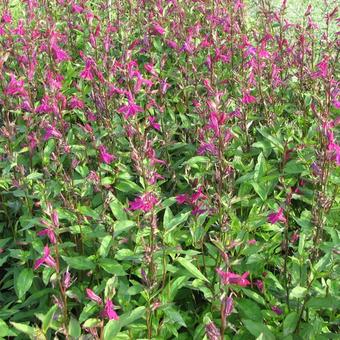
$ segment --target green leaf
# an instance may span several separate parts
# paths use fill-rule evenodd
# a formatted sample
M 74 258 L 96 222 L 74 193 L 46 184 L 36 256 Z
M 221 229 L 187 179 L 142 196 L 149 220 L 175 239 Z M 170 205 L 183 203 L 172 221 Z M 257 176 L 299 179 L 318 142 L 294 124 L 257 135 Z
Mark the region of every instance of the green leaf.
M 79 322 L 75 318 L 71 317 L 69 324 L 68 331 L 70 336 L 77 339 L 80 337 L 81 333 L 81 328 Z
M 8 335 L 9 331 L 9 329 L 6 323 L 1 319 L 0 320 L 0 337 L 4 337 Z
M 101 321 L 100 319 L 96 318 L 91 318 L 87 320 L 86 320 L 83 325 L 83 328 L 89 328 L 98 327 L 100 325 Z
M 113 239 L 111 235 L 107 235 L 102 239 L 101 244 L 98 251 L 99 255 L 103 258 L 107 257 L 108 254 L 110 250 L 110 248 L 113 242 Z
M 307 302 L 306 306 L 307 308 L 322 309 L 329 309 L 335 310 L 340 309 L 340 298 L 335 296 L 327 296 L 325 297 L 313 297 Z
M 298 320 L 298 316 L 297 312 L 290 312 L 286 317 L 283 323 L 283 332 L 284 336 L 286 336 L 293 333 L 295 330 Z
M 145 315 L 145 308 L 146 307 L 142 306 L 135 309 L 130 313 L 126 313 L 122 315 L 121 315 L 119 320 L 110 320 L 106 325 L 104 328 L 104 340 L 108 340 L 115 339 L 115 336 L 120 332 L 121 328 L 125 327 L 137 320 L 141 318 Z
M 253 336 L 258 337 L 263 333 L 267 340 L 275 340 L 275 336 L 271 333 L 267 326 L 266 327 L 263 323 L 257 322 L 255 322 L 251 320 L 246 319 L 242 319 L 243 324 L 244 324 L 247 329 Z
M 174 229 L 180 224 L 186 221 L 190 215 L 192 213 L 189 211 L 185 213 L 180 213 L 173 218 L 170 222 L 168 222 L 166 226 L 164 226 L 166 229 L 164 236 L 171 232 Z
M 119 276 L 123 276 L 127 275 L 122 266 L 122 265 L 115 261 L 111 259 L 106 258 L 104 259 L 100 259 L 98 263 L 99 263 L 99 266 L 103 268 L 107 273 L 113 274 Z
M 143 190 L 139 185 L 129 180 L 125 179 L 123 180 L 119 180 L 118 183 L 115 184 L 115 188 L 123 192 L 128 193 L 139 193 L 143 192 Z
M 299 163 L 295 160 L 288 161 L 284 168 L 284 173 L 289 174 L 299 174 L 303 172 L 305 168 L 304 168 L 303 164 Z
M 36 329 L 26 324 L 22 323 L 10 322 L 12 326 L 20 332 L 25 334 L 29 336 L 31 340 L 32 338 L 33 340 L 34 335 L 36 331 Z
M 50 326 L 53 319 L 54 314 L 59 306 L 55 305 L 53 306 L 52 306 L 46 314 L 46 315 L 43 316 L 42 321 L 42 330 L 45 335 Z
M 250 319 L 254 321 L 262 322 L 263 318 L 262 313 L 260 308 L 256 303 L 251 300 L 247 299 L 240 299 L 237 303 L 237 309 L 239 312 L 241 316 L 241 318 Z
M 307 293 L 307 288 L 299 286 L 298 286 L 294 288 L 293 288 L 291 292 L 290 293 L 290 297 L 300 299 L 304 297 Z
M 180 256 L 177 260 L 187 271 L 195 277 L 209 283 L 209 280 L 200 272 L 198 268 L 186 259 L 181 257 Z
M 84 256 L 78 256 L 70 257 L 62 256 L 63 260 L 72 268 L 79 270 L 90 270 L 95 268 L 95 264 L 90 260 Z
M 191 167 L 200 163 L 206 163 L 210 162 L 210 159 L 208 157 L 204 156 L 194 156 L 187 161 L 183 163 L 183 165 L 187 165 L 191 166 Z
M 110 199 L 112 200 L 109 205 L 112 213 L 117 220 L 127 220 L 127 215 L 121 202 L 114 196 L 109 195 Z
M 261 152 L 258 157 L 256 167 L 255 165 L 254 175 L 254 179 L 257 183 L 259 180 L 259 179 L 263 178 L 265 174 L 265 159 L 263 153 Z
M 28 268 L 24 268 L 24 269 L 20 271 L 19 275 L 17 275 L 15 279 L 14 286 L 16 293 L 19 299 L 21 299 L 30 288 L 32 284 L 34 275 L 32 269 Z

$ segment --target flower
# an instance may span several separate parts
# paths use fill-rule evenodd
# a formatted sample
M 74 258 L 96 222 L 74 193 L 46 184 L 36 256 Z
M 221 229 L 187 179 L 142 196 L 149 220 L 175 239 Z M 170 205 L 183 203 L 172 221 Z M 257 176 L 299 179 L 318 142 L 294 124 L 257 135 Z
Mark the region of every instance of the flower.
M 222 302 L 223 308 L 222 312 L 223 314 L 222 316 L 224 319 L 228 317 L 232 313 L 233 309 L 233 300 L 232 296 L 227 296 L 229 297 L 225 297 Z
M 157 23 L 153 23 L 152 28 L 154 32 L 155 33 L 160 35 L 164 35 L 165 33 L 165 29 Z
M 45 264 L 49 267 L 54 268 L 56 268 L 56 263 L 52 256 L 50 254 L 50 250 L 48 246 L 46 245 L 44 248 L 43 255 L 41 258 L 37 259 L 34 265 L 34 270 L 38 269 L 41 265 Z
M 27 93 L 25 89 L 24 88 L 24 81 L 22 80 L 16 80 L 16 78 L 14 74 L 11 74 L 10 77 L 10 81 L 4 92 L 6 95 L 23 97 L 27 97 Z
M 221 338 L 221 334 L 219 330 L 213 322 L 209 322 L 206 326 L 205 328 L 206 334 L 209 340 L 220 340 Z
M 242 287 L 245 287 L 249 285 L 250 283 L 251 282 L 247 280 L 248 275 L 249 277 L 249 272 L 245 272 L 245 273 L 241 275 L 227 271 L 228 272 L 223 271 L 220 269 L 216 269 L 217 273 L 220 275 L 223 284 L 231 284 L 238 285 Z
M 70 108 L 73 109 L 83 109 L 84 107 L 84 102 L 77 97 L 75 96 L 73 96 L 70 101 L 69 104 Z
M 277 213 L 272 213 L 268 215 L 267 221 L 271 223 L 272 224 L 274 224 L 279 221 L 282 222 L 286 222 L 286 218 L 285 218 L 283 213 L 283 209 L 284 208 L 280 207 Z
M 109 164 L 113 162 L 115 160 L 115 156 L 107 152 L 105 146 L 101 145 L 100 147 L 99 145 L 100 158 L 101 162 L 106 163 L 104 164 Z
M 49 239 L 52 244 L 56 244 L 56 236 L 54 230 L 51 228 L 47 228 L 43 230 L 38 232 L 37 235 L 39 236 L 43 236 L 47 235 Z
M 263 281 L 258 279 L 258 280 L 255 281 L 255 284 L 260 292 L 262 293 L 264 288 L 264 284 Z
M 114 305 L 110 299 L 107 299 L 105 305 L 104 309 L 102 312 L 102 317 L 105 317 L 109 319 L 110 320 L 119 320 L 119 316 L 117 314 L 114 309 Z
M 159 123 L 156 122 L 156 118 L 154 116 L 150 116 L 148 119 L 150 124 L 150 126 L 152 126 L 155 130 L 160 131 L 161 128 Z
M 51 138 L 62 138 L 62 134 L 53 126 L 49 124 L 48 124 L 45 129 L 45 133 L 43 138 L 45 141 L 50 139 Z
M 154 194 L 149 192 L 150 193 L 146 193 L 141 196 L 136 198 L 133 202 L 129 202 L 129 206 L 128 210 L 132 210 L 133 211 L 138 210 L 142 210 L 143 212 L 147 212 L 151 210 L 158 202 L 158 200 Z
M 119 114 L 120 113 L 123 113 L 126 119 L 132 116 L 135 116 L 137 113 L 142 112 L 143 112 L 143 109 L 138 105 L 136 105 L 134 101 L 130 100 L 128 104 L 129 105 L 124 105 L 118 109 Z
M 273 312 L 274 312 L 278 315 L 281 315 L 283 312 L 280 308 L 276 306 L 272 306 L 271 308 Z
M 86 288 L 86 294 L 89 299 L 99 304 L 102 304 L 102 299 L 90 289 L 88 288 Z
M 244 91 L 243 94 L 243 96 L 241 100 L 243 104 L 251 104 L 256 102 L 256 98 L 254 96 L 250 95 L 250 92 L 248 91 Z

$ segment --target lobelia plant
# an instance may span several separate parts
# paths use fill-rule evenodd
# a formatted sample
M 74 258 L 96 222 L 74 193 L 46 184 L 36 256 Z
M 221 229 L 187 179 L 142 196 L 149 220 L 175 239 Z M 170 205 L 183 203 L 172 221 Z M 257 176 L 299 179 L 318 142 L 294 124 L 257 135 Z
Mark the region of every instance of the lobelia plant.
M 338 6 L 334 0 L 307 3 L 299 19 L 289 17 L 291 3 L 265 0 L 150 0 L 146 1 L 90 0 L 3 0 L 0 4 L 0 254 L 0 338 L 9 339 L 208 339 L 332 339 L 337 337 L 340 301 L 338 272 L 340 209 L 339 183 L 340 177 L 338 46 Z

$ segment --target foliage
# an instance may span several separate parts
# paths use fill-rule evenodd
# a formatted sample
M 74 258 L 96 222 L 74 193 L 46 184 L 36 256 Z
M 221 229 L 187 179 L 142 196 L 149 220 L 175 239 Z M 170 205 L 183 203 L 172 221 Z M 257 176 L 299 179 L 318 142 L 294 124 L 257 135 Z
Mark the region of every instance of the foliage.
M 337 143 L 340 101 L 337 74 L 338 43 L 334 34 L 337 11 L 328 1 L 319 27 L 313 20 L 313 8 L 308 5 L 297 24 L 286 20 L 286 2 L 275 8 L 268 0 L 250 8 L 240 0 L 176 0 L 122 1 L 26 0 L 13 4 L 5 0 L 0 3 L 0 103 L 1 123 L 0 146 L 0 267 L 0 338 L 31 339 L 211 339 L 332 339 L 337 337 L 339 310 L 339 220 L 340 147 Z

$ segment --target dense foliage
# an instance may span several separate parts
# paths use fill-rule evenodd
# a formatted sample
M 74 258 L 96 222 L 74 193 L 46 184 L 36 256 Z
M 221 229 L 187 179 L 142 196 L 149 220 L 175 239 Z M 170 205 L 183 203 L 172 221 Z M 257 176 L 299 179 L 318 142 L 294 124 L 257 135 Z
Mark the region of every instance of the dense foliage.
M 0 109 L 1 117 L 0 150 L 0 267 L 0 338 L 31 339 L 235 339 L 332 339 L 337 337 L 339 312 L 339 272 L 340 176 L 339 115 L 340 103 L 337 73 L 339 46 L 335 32 L 338 12 L 332 1 L 323 1 L 323 23 L 313 22 L 313 6 L 308 6 L 298 22 L 290 22 L 286 16 L 286 0 L 276 9 L 270 1 L 262 0 L 250 10 L 242 0 L 25 0 L 14 2 L 2 0 L 0 4 Z

